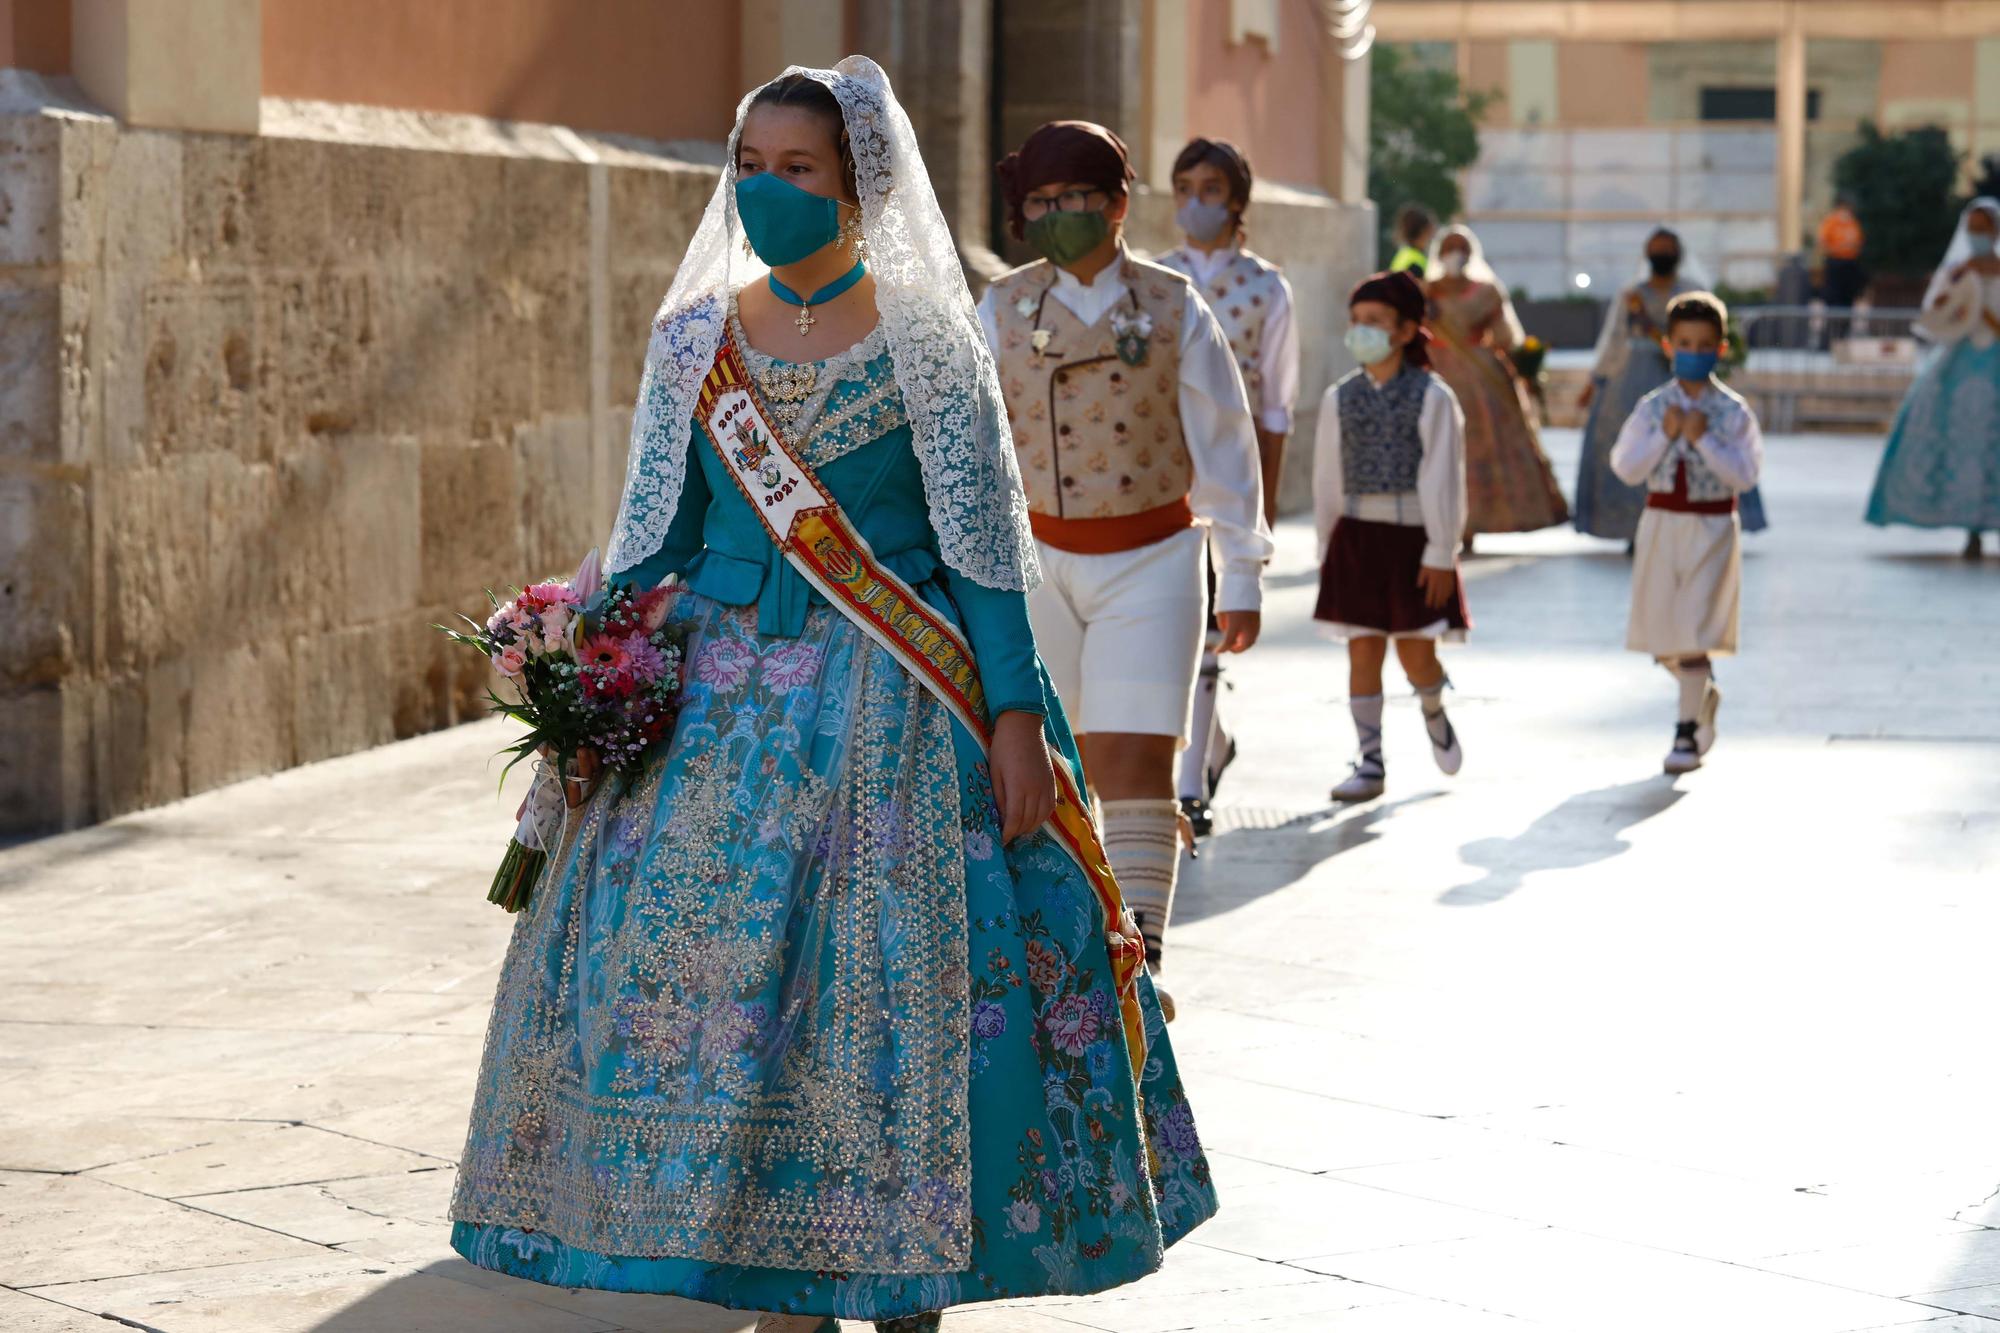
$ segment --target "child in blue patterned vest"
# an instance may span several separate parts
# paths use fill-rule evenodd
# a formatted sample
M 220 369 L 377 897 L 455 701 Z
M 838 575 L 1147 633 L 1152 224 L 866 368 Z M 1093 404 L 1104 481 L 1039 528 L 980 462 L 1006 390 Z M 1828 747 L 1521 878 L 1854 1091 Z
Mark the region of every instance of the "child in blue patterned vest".
M 1442 772 L 1454 775 L 1462 764 L 1462 747 L 1441 702 L 1448 679 L 1436 652 L 1438 639 L 1462 639 L 1469 627 L 1458 564 L 1459 543 L 1467 519 L 1462 412 L 1450 389 L 1428 367 L 1424 290 L 1408 273 L 1383 273 L 1362 282 L 1351 295 L 1347 345 L 1361 365 L 1325 393 L 1317 426 L 1314 475 L 1315 507 L 1323 562 L 1316 617 L 1347 642 L 1350 665 L 1350 706 L 1359 742 L 1359 759 L 1330 795 L 1343 803 L 1372 799 L 1385 790 L 1386 770 L 1381 747 L 1384 667 L 1390 642 L 1418 695 L 1434 759 Z
M 1637 529 L 1627 648 L 1650 655 L 1678 679 L 1680 696 L 1675 738 L 1663 765 L 1668 774 L 1697 769 L 1715 739 L 1720 693 L 1713 682 L 1712 657 L 1736 652 L 1740 593 L 1740 526 L 1737 497 L 1756 485 L 1761 461 L 1759 421 L 1747 403 L 1714 378 L 1713 372 L 1726 346 L 1727 307 L 1709 292 L 1680 295 L 1668 307 L 1663 345 L 1673 364 L 1673 379 L 1640 400 L 1623 426 L 1608 459 L 1615 474 L 1629 485 L 1644 485 L 1648 497 Z

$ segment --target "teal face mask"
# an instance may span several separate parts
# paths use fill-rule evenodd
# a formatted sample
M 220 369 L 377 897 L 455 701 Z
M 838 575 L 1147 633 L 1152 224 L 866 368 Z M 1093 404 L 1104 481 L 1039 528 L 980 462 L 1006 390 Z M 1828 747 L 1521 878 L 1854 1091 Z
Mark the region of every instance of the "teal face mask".
M 1026 224 L 1025 238 L 1037 251 L 1059 266 L 1073 263 L 1097 248 L 1109 233 L 1109 223 L 1103 211 L 1067 212 L 1052 210 Z
M 737 182 L 735 189 L 737 209 L 752 249 L 768 265 L 777 267 L 798 262 L 837 239 L 839 233 L 838 200 L 814 195 L 769 172 L 759 172 Z

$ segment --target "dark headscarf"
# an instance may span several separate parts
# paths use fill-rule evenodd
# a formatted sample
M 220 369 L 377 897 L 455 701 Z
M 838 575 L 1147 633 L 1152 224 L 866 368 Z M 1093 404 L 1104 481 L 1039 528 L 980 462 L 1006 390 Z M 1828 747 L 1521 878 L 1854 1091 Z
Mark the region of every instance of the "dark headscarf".
M 1088 121 L 1064 120 L 1045 123 L 1030 134 L 1017 152 L 1008 154 L 996 168 L 1008 210 L 1010 232 L 1018 239 L 1024 235 L 1023 201 L 1029 192 L 1051 183 L 1078 182 L 1114 195 L 1125 194 L 1134 175 L 1125 144 L 1109 129 Z
M 1395 310 L 1400 317 L 1418 324 L 1417 333 L 1403 349 L 1405 364 L 1421 368 L 1429 366 L 1428 343 L 1431 337 L 1422 324 L 1428 307 L 1424 288 L 1409 271 L 1376 273 L 1358 284 L 1350 295 L 1349 306 L 1365 301 L 1383 304 Z

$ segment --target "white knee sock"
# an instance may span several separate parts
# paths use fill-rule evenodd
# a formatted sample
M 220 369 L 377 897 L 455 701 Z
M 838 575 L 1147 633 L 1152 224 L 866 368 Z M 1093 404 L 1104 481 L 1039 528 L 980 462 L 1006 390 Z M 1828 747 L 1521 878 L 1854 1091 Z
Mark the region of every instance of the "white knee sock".
M 1138 920 L 1150 961 L 1158 962 L 1172 906 L 1180 858 L 1179 806 L 1176 800 L 1108 800 L 1102 803 L 1102 830 L 1106 851 L 1125 903 Z
M 1702 699 L 1712 674 L 1711 667 L 1706 664 L 1695 666 L 1680 664 L 1673 669 L 1679 686 L 1679 721 L 1689 722 L 1698 720 Z
M 1359 771 L 1370 776 L 1382 776 L 1385 772 L 1381 746 L 1384 695 L 1378 694 L 1350 697 L 1350 708 L 1357 734 L 1360 759 Z

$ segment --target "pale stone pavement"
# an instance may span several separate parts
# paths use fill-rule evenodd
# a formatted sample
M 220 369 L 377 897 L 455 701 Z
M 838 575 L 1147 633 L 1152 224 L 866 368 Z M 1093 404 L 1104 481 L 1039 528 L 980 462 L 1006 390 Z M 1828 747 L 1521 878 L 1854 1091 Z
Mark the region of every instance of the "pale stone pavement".
M 1410 702 L 1389 709 L 1390 796 L 1338 813 L 1322 800 L 1348 749 L 1341 654 L 1310 631 L 1310 534 L 1296 522 L 1283 533 L 1266 645 L 1231 672 L 1245 759 L 1223 792 L 1223 821 L 1184 892 L 1168 962 L 1183 1014 L 1173 1030 L 1225 1205 L 1152 1279 L 1103 1296 L 951 1316 L 959 1333 L 1247 1329 L 1417 1333 L 2000 1329 L 2000 1075 L 1990 1028 L 2000 919 L 2000 559 L 1960 563 L 1960 535 L 1868 530 L 1857 518 L 1877 449 L 1868 441 L 1791 438 L 1773 442 L 1766 484 L 1777 529 L 1749 544 L 1744 657 L 1723 665 L 1723 736 L 1707 770 L 1672 783 L 1657 772 L 1670 735 L 1671 682 L 1621 649 L 1626 563 L 1618 552 L 1559 533 L 1489 541 L 1470 569 L 1475 641 L 1450 656 L 1468 765 L 1449 783 L 1432 772 Z M 181 1333 L 565 1333 L 747 1329 L 746 1318 L 668 1300 L 566 1292 L 481 1273 L 449 1255 L 442 1218 L 507 918 L 479 898 L 509 821 L 486 760 L 505 732 L 485 723 L 262 780 L 0 856 L 0 1330 L 63 1333 L 122 1325 Z M 1566 478 L 1575 434 L 1556 433 Z

